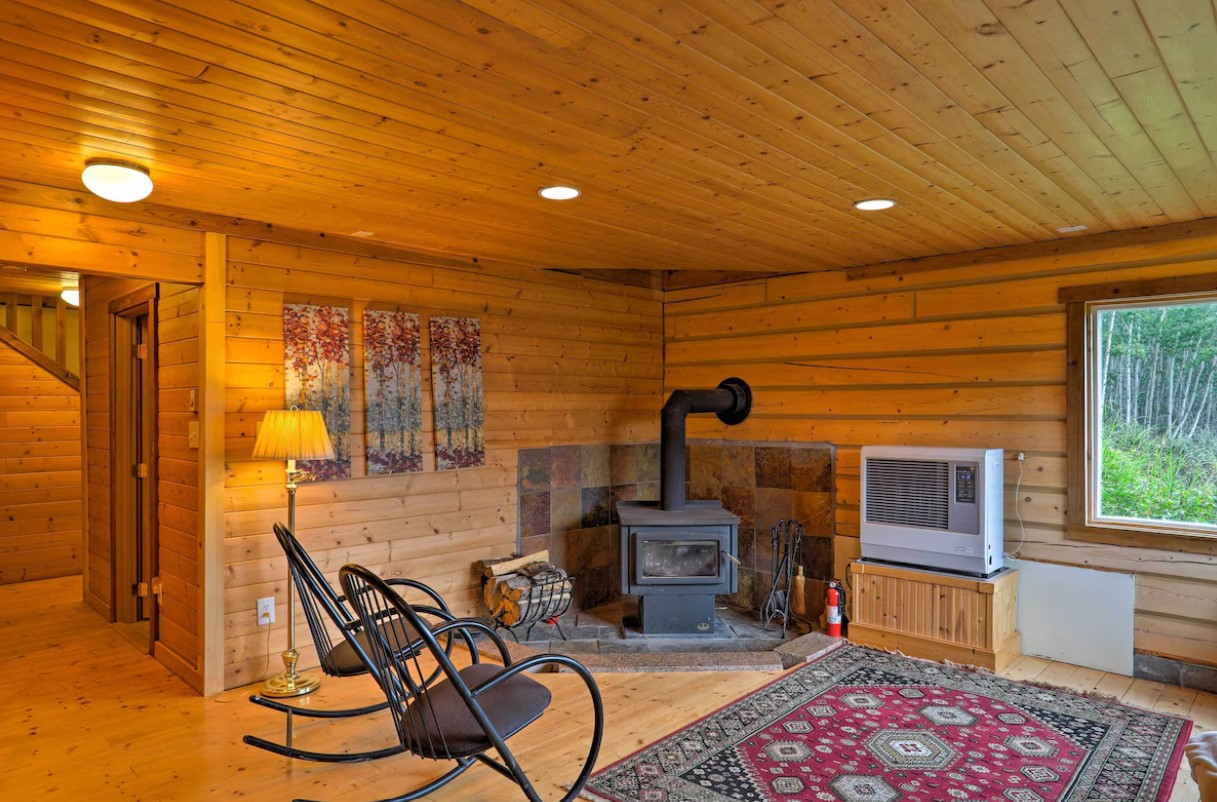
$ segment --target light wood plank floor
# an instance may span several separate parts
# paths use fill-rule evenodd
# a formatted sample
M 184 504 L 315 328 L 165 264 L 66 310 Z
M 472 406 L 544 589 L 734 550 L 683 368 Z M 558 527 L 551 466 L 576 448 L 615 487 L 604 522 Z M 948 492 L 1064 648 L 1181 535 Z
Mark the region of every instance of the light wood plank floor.
M 287 800 L 297 796 L 325 800 L 375 800 L 397 794 L 438 773 L 439 766 L 404 755 L 356 765 L 320 765 L 286 760 L 241 744 L 243 733 L 281 738 L 282 717 L 246 702 L 250 689 L 231 691 L 210 699 L 201 698 L 152 659 L 140 653 L 80 602 L 78 577 L 0 587 L 0 800 L 189 800 Z M 691 674 L 612 674 L 599 677 L 609 719 L 599 765 L 604 766 L 773 679 L 774 673 L 726 672 Z M 545 717 L 512 740 L 518 756 L 546 799 L 558 799 L 586 745 L 586 704 L 580 682 L 572 675 L 544 675 L 540 679 L 553 689 L 556 701 Z M 1199 729 L 1217 729 L 1217 696 L 1026 656 L 1005 673 L 1013 678 L 1114 695 L 1132 704 L 1191 717 Z M 390 741 L 391 725 L 383 713 L 362 720 L 298 726 L 296 743 L 306 748 L 365 748 Z M 507 780 L 477 765 L 431 798 L 453 802 L 493 802 L 524 798 Z M 328 680 L 308 703 L 344 705 L 375 699 L 375 687 L 361 679 Z M 1170 802 L 1195 802 L 1199 796 L 1184 766 Z

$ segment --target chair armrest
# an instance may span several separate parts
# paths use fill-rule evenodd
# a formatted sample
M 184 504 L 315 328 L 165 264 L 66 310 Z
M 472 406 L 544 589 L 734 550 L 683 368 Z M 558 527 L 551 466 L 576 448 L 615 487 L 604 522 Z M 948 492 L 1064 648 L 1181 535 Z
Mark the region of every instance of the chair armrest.
M 503 662 L 504 666 L 511 666 L 511 658 L 505 641 L 489 626 L 474 619 L 456 619 L 433 629 L 431 634 L 438 636 L 450 631 L 460 630 L 470 649 L 473 662 L 478 662 L 477 658 L 478 654 L 472 638 L 468 631 L 472 630 L 488 636 L 498 649 Z
M 439 609 L 441 609 L 451 617 L 451 612 L 443 598 L 433 589 L 429 586 L 419 581 L 401 577 L 387 579 L 386 583 L 391 586 L 399 586 L 408 587 L 420 591 L 431 599 Z

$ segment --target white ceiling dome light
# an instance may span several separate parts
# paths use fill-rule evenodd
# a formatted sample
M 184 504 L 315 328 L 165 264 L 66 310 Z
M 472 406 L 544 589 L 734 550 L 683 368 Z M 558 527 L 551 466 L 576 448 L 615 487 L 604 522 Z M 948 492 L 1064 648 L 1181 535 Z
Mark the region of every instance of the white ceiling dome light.
M 148 169 L 140 165 L 116 159 L 104 158 L 88 159 L 82 174 L 83 183 L 90 191 L 106 200 L 125 203 L 142 200 L 150 194 L 153 188 L 153 183 Z
M 895 200 L 886 198 L 872 198 L 858 201 L 853 204 L 854 209 L 865 211 L 877 211 L 890 209 L 898 204 Z
M 579 189 L 570 186 L 556 185 L 545 187 L 539 190 L 539 194 L 544 198 L 557 201 L 566 200 L 570 200 L 578 197 L 582 193 Z
M 70 286 L 62 288 L 60 295 L 63 301 L 72 306 L 78 307 L 80 300 L 80 289 L 76 286 Z

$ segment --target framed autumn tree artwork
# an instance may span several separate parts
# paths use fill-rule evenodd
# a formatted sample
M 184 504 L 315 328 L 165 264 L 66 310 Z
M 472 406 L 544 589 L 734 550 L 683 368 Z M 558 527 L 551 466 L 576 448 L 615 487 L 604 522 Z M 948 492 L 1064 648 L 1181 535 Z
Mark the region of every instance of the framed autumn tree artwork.
M 479 320 L 475 318 L 432 317 L 429 324 L 433 385 L 437 468 L 441 470 L 485 465 L 485 443 L 480 328 Z
M 422 353 L 419 315 L 395 311 L 366 310 L 363 317 L 367 445 L 366 449 L 368 475 L 422 471 L 423 412 L 421 371 Z
M 351 343 L 349 310 L 341 307 L 287 304 L 284 308 L 285 381 L 287 407 L 321 411 L 336 455 L 334 460 L 302 460 L 297 463 L 303 481 L 349 478 L 351 474 L 350 415 L 350 359 Z

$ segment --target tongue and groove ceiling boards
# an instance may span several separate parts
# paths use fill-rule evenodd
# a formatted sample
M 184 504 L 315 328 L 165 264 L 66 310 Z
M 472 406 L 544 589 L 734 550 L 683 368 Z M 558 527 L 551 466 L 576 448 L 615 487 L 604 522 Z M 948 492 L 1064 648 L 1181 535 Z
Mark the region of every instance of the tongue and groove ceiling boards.
M 472 0 L 250 0 L 0 0 L 0 179 L 78 191 L 80 168 L 89 156 L 118 156 L 150 167 L 157 188 L 147 203 L 337 235 L 374 231 L 372 241 L 451 256 L 572 270 L 781 272 L 831 269 L 1060 238 L 1059 228 L 1083 225 L 1092 233 L 1217 217 L 1217 70 L 1217 23 L 1210 0 Z M 584 194 L 574 201 L 545 202 L 536 191 L 550 184 L 576 185 Z M 880 214 L 854 211 L 854 200 L 891 197 L 900 205 Z

